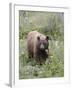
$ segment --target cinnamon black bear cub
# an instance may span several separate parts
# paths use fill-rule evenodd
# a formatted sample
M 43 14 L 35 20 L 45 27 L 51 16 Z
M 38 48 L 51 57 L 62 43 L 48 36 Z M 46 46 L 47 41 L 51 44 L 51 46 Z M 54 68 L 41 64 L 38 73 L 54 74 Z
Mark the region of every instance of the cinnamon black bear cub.
M 27 42 L 28 56 L 29 58 L 33 58 L 40 64 L 44 63 L 45 62 L 47 57 L 48 57 L 49 51 L 48 47 L 49 45 L 49 41 L 48 43 L 49 38 L 50 37 L 46 36 L 45 35 L 40 33 L 36 31 L 32 31 L 28 34 L 27 38 Z

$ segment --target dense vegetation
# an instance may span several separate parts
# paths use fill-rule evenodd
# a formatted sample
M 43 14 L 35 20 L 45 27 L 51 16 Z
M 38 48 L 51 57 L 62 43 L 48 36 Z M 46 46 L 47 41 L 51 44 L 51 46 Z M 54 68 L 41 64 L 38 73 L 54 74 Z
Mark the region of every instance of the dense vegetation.
M 63 77 L 64 75 L 64 15 L 63 13 L 55 12 L 40 12 L 28 11 L 24 11 L 20 10 L 19 13 L 19 78 L 21 79 L 36 78 L 41 78 L 56 77 Z M 35 30 L 49 36 L 52 39 L 50 40 L 49 41 L 49 57 L 46 61 L 46 63 L 42 65 L 38 65 L 34 59 L 29 59 L 28 56 L 27 51 L 27 47 L 26 43 L 27 35 L 30 31 L 34 31 Z M 50 62 L 52 63 L 48 64 L 48 60 L 52 61 Z

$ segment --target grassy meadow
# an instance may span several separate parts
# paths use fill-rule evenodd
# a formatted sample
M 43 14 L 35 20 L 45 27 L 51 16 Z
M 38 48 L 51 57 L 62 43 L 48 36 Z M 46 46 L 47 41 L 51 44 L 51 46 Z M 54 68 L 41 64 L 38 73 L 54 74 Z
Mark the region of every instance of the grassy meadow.
M 63 77 L 64 75 L 64 14 L 60 12 L 61 13 L 57 12 L 41 12 L 35 11 L 37 12 L 33 11 L 26 11 L 20 10 L 19 13 L 19 79 L 25 79 L 42 78 Z M 31 59 L 28 58 L 27 45 L 27 35 L 30 31 L 34 31 L 35 30 L 39 32 L 49 36 L 52 39 L 50 40 L 49 41 L 49 59 L 48 57 L 44 65 L 38 65 L 34 59 L 33 58 Z M 52 63 L 48 64 L 48 60 L 52 61 L 50 62 Z

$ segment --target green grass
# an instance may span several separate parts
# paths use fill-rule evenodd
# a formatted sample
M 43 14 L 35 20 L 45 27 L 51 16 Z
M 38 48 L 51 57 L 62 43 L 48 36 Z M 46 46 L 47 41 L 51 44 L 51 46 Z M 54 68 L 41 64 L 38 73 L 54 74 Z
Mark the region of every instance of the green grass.
M 49 41 L 50 45 L 49 43 L 49 53 L 50 53 L 49 57 L 46 61 L 46 63 L 42 65 L 38 65 L 34 59 L 30 59 L 29 61 L 28 57 L 26 45 L 26 40 L 24 41 L 25 40 L 21 40 L 20 43 L 20 52 L 19 67 L 19 78 L 21 79 L 36 78 L 41 78 L 56 77 L 63 77 L 64 75 L 64 62 L 63 58 L 64 60 L 63 55 L 63 49 L 62 45 L 63 47 L 63 42 L 58 42 L 57 45 L 58 43 L 57 48 L 55 45 L 56 41 L 52 42 L 54 41 Z M 49 58 L 51 61 L 51 62 L 49 65 L 48 62 Z

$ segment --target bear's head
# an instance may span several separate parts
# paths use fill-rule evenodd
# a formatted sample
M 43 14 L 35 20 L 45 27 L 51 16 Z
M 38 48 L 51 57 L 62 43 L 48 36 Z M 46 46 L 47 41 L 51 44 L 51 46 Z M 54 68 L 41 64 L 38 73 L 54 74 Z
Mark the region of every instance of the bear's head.
M 38 43 L 38 50 L 42 51 L 46 51 L 47 53 L 49 43 L 48 40 L 49 40 L 49 36 L 45 36 L 43 37 L 39 36 L 37 37 Z

